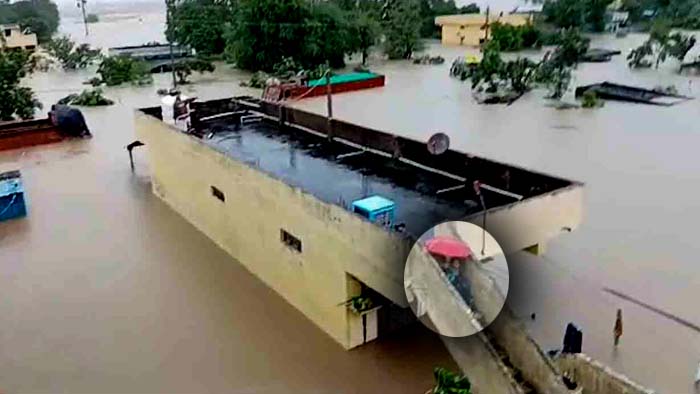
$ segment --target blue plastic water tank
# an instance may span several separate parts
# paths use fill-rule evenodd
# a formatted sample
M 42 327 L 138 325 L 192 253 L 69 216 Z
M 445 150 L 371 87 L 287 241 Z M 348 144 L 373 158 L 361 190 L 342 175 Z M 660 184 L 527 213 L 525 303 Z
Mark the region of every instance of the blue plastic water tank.
M 27 214 L 24 196 L 24 191 L 19 171 L 11 171 L 9 172 L 0 173 L 0 221 L 8 220 L 23 217 Z
M 359 214 L 372 222 L 385 226 L 393 226 L 395 219 L 395 213 L 396 207 L 394 202 L 381 196 L 376 195 L 370 197 L 355 201 L 352 203 L 353 212 Z

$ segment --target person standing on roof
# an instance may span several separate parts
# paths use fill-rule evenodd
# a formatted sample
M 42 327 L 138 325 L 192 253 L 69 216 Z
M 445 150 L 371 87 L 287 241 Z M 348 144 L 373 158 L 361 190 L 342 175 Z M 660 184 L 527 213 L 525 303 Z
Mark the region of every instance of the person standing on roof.
M 614 345 L 618 347 L 620 337 L 622 336 L 623 332 L 622 312 L 620 308 L 617 311 L 617 315 L 614 328 Z

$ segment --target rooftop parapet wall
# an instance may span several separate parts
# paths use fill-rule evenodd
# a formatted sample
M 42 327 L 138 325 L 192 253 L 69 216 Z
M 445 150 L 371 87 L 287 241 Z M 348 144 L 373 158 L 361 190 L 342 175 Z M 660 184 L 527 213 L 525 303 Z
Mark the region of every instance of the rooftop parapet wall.
M 577 354 L 573 355 L 561 355 L 556 359 L 556 363 L 563 373 L 567 374 L 576 382 L 583 387 L 583 394 L 655 394 L 655 391 L 644 387 L 599 362 L 592 359 L 586 355 L 582 354 Z

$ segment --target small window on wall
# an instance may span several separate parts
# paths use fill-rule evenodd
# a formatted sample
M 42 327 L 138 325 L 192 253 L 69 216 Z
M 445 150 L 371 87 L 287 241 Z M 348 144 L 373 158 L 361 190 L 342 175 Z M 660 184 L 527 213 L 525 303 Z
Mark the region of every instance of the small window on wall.
M 221 190 L 214 186 L 211 186 L 211 192 L 213 196 L 222 202 L 225 202 L 225 196 L 223 192 Z
M 301 240 L 297 238 L 288 232 L 281 228 L 280 232 L 280 236 L 281 242 L 294 251 L 298 253 L 302 253 L 302 244 Z

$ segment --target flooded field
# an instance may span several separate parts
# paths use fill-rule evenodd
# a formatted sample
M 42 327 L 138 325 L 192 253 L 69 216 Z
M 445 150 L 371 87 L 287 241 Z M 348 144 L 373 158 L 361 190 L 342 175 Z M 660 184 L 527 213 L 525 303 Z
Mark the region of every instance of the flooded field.
M 136 176 L 131 175 L 124 146 L 133 140 L 132 108 L 157 103 L 156 88 L 169 86 L 168 75 L 158 75 L 154 86 L 108 88 L 105 94 L 118 102 L 114 107 L 84 110 L 96 137 L 90 141 L 0 155 L 0 167 L 20 163 L 28 187 L 30 219 L 0 226 L 0 254 L 3 294 L 0 303 L 3 328 L 0 332 L 0 390 L 12 392 L 190 392 L 194 391 L 281 392 L 378 392 L 376 383 L 386 392 L 424 392 L 430 384 L 432 366 L 450 361 L 438 339 L 422 331 L 346 353 L 150 193 L 147 164 L 137 149 Z M 584 351 L 644 384 L 667 393 L 688 393 L 700 354 L 700 334 L 654 312 L 602 292 L 606 286 L 693 323 L 700 324 L 700 270 L 697 264 L 696 218 L 700 216 L 700 162 L 695 151 L 700 144 L 700 100 L 668 108 L 609 102 L 601 109 L 560 111 L 544 106 L 543 91 L 534 91 L 510 106 L 478 106 L 472 99 L 467 85 L 447 77 L 450 62 L 465 50 L 431 45 L 430 51 L 449 59 L 443 67 L 415 66 L 406 62 L 375 62 L 373 70 L 387 74 L 386 88 L 334 96 L 334 116 L 421 140 L 438 131 L 450 134 L 454 148 L 585 182 L 587 186 L 585 225 L 571 234 L 562 234 L 542 259 L 523 254 L 510 259 L 511 285 L 510 302 L 522 316 L 538 313 L 530 327 L 545 349 L 560 347 L 566 322 L 576 321 L 584 330 Z M 674 84 L 682 94 L 700 95 L 700 77 L 678 76 L 671 60 L 659 70 L 629 72 L 622 55 L 610 63 L 580 65 L 573 84 L 612 81 L 649 86 Z M 92 24 L 90 42 L 101 47 L 133 44 L 162 39 L 162 14 L 147 14 Z M 259 92 L 237 86 L 247 75 L 221 64 L 214 74 L 194 77 L 184 93 L 208 99 Z M 36 74 L 29 82 L 47 105 L 66 94 L 80 90 L 92 72 Z M 643 36 L 631 35 L 626 39 L 596 38 L 593 45 L 627 50 L 643 41 Z M 612 349 L 612 331 L 617 307 L 624 310 L 625 330 L 619 349 Z M 80 38 L 83 26 L 66 19 L 61 30 Z M 325 114 L 324 98 L 295 104 Z M 130 33 L 113 34 L 116 24 Z

